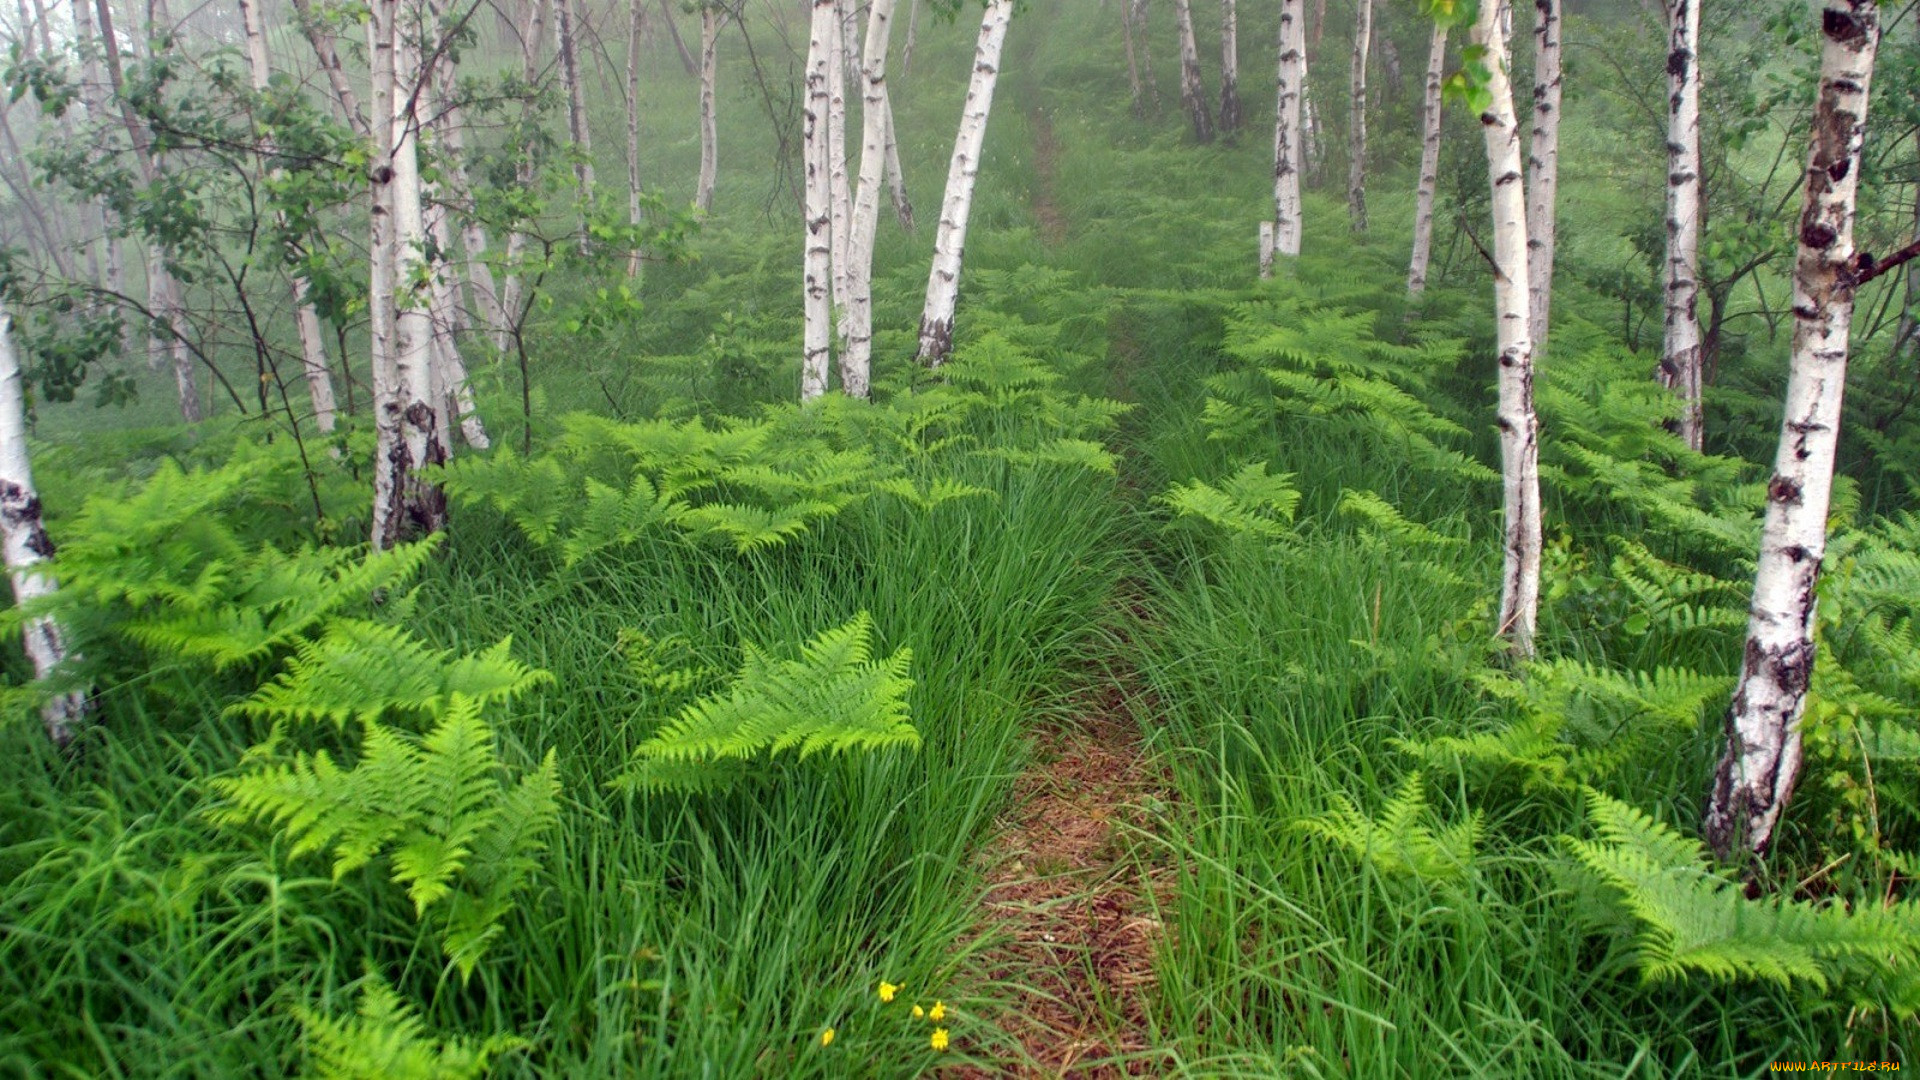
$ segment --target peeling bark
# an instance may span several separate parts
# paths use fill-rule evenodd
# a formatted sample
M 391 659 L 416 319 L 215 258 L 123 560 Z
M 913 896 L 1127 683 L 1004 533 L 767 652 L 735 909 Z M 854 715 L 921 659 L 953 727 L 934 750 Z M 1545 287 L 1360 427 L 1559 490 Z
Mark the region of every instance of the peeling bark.
M 852 193 L 846 153 L 847 97 L 846 90 L 849 73 L 845 62 L 844 23 L 847 0 L 834 0 L 835 19 L 828 58 L 827 175 L 830 221 L 832 304 L 843 353 L 846 345 L 846 311 L 849 300 L 849 276 L 852 259 Z
M 1367 138 L 1366 122 L 1367 100 L 1367 66 L 1372 34 L 1372 0 L 1358 0 L 1352 58 L 1349 121 L 1350 142 L 1348 192 L 1350 226 L 1353 232 L 1366 232 L 1368 226 L 1365 194 Z
M 1417 296 L 1424 292 L 1429 268 L 1433 225 L 1433 207 L 1437 190 L 1438 167 L 1443 128 L 1443 82 L 1448 26 L 1436 22 L 1432 32 L 1423 96 L 1423 144 L 1416 198 L 1416 215 L 1407 286 L 1410 295 Z
M 1189 115 L 1196 140 L 1203 144 L 1212 142 L 1215 134 L 1212 112 L 1206 100 L 1191 12 L 1191 0 L 1174 0 L 1181 59 L 1181 95 L 1182 107 Z
M 1237 9 L 1235 0 L 1222 0 L 1222 72 L 1219 129 L 1222 134 L 1231 137 L 1237 134 L 1242 124 L 1242 110 L 1238 88 Z
M 711 213 L 717 177 L 717 123 L 716 100 L 717 78 L 717 45 L 722 13 L 716 5 L 709 3 L 702 7 L 700 122 L 701 138 L 700 162 L 695 201 L 696 208 L 703 214 Z
M 1659 381 L 1678 396 L 1682 410 L 1674 430 L 1696 451 L 1703 446 L 1702 373 L 1702 338 L 1698 314 L 1698 247 L 1702 215 L 1698 44 L 1699 0 L 1668 0 L 1669 45 L 1667 76 L 1669 108 L 1665 278 L 1664 285 L 1665 324 L 1662 357 L 1656 374 Z
M 1484 3 L 1472 30 L 1473 43 L 1484 48 L 1490 73 L 1486 86 L 1492 104 L 1480 117 L 1485 140 L 1492 196 L 1494 281 L 1498 349 L 1498 427 L 1501 447 L 1504 514 L 1504 550 L 1499 628 L 1519 657 L 1532 657 L 1540 580 L 1542 526 L 1538 468 L 1538 424 L 1533 401 L 1533 352 L 1527 294 L 1528 252 L 1520 137 L 1508 73 L 1509 51 L 1504 25 L 1510 14 L 1504 1 Z
M 805 402 L 823 395 L 828 388 L 832 327 L 832 277 L 831 210 L 828 180 L 828 132 L 830 55 L 838 52 L 836 0 L 813 0 L 805 79 L 806 101 L 803 112 L 804 208 L 806 235 L 804 254 L 804 313 L 801 397 Z
M 1302 159 L 1301 104 L 1306 73 L 1305 32 L 1301 0 L 1281 0 L 1278 42 L 1277 90 L 1273 166 L 1274 192 L 1274 247 L 1279 254 L 1291 257 L 1299 256 L 1301 244 L 1301 209 L 1300 178 Z M 1262 277 L 1268 276 L 1271 268 L 1263 262 Z
M 1742 848 L 1764 856 L 1798 780 L 1803 755 L 1800 722 L 1814 662 L 1815 590 L 1824 553 L 1852 319 L 1856 272 L 1852 230 L 1879 23 L 1875 0 L 1826 0 L 1822 14 L 1823 51 L 1795 261 L 1792 356 L 1780 440 L 1768 493 L 1742 669 L 1726 719 L 1727 748 L 1717 767 L 1703 822 L 1704 837 L 1723 859 Z
M 1548 341 L 1551 295 L 1556 245 L 1558 141 L 1562 91 L 1561 52 L 1561 0 L 1535 0 L 1533 115 L 1527 172 L 1530 332 L 1537 353 L 1545 350 Z
M 975 180 L 999 70 L 1002 51 L 1015 0 L 989 0 L 981 24 L 972 76 L 951 160 L 920 328 L 918 359 L 932 368 L 944 363 L 952 351 L 954 322 L 965 241 Z
M 848 279 L 847 339 L 840 365 L 842 389 L 850 396 L 865 398 L 870 396 L 872 325 L 872 264 L 878 225 L 880 189 L 887 160 L 885 149 L 891 120 L 886 105 L 886 65 L 894 0 L 870 0 L 862 67 L 863 106 L 862 111 L 863 131 L 858 184 L 853 210 Z

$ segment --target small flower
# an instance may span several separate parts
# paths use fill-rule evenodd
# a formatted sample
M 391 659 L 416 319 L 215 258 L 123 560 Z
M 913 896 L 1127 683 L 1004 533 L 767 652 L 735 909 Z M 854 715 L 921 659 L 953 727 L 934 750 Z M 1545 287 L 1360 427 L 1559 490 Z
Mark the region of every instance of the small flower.
M 919 1005 L 917 1004 L 912 1007 L 912 1014 L 915 1019 L 922 1019 L 925 1015 L 925 1010 Z
M 891 1002 L 900 988 L 898 985 L 883 981 L 879 984 L 878 995 L 882 1002 Z
M 949 1045 L 949 1030 L 943 1027 L 939 1027 L 934 1029 L 930 1039 L 930 1047 L 936 1051 L 944 1051 Z
M 936 1001 L 929 1013 L 930 1019 L 936 1022 L 943 1020 L 948 1012 L 942 1001 Z
M 831 1045 L 835 1037 L 836 1033 L 835 1028 L 829 1027 L 821 1032 L 819 1040 L 822 1047 Z

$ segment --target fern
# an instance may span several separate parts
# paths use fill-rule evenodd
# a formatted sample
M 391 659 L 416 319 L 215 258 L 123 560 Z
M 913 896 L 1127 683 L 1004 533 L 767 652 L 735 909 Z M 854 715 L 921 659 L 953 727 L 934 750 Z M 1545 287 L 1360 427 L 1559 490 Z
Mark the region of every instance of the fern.
M 823 632 L 804 645 L 797 660 L 778 660 L 749 645 L 743 663 L 727 691 L 706 696 L 686 706 L 634 752 L 628 767 L 612 784 L 628 790 L 650 791 L 708 786 L 734 774 L 734 766 L 748 758 L 795 750 L 802 759 L 817 753 L 919 746 L 919 735 L 910 722 L 906 697 L 914 682 L 908 675 L 911 653 L 903 648 L 881 661 L 871 658 L 872 619 L 864 612 L 845 625 Z
M 1233 536 L 1246 536 L 1269 540 L 1283 538 L 1291 533 L 1291 524 L 1302 495 L 1292 484 L 1292 474 L 1269 475 L 1266 462 L 1255 462 L 1244 466 L 1217 487 L 1198 480 L 1185 485 L 1176 485 L 1156 500 L 1170 506 L 1176 518 L 1194 518 L 1208 523 Z
M 1422 821 L 1430 811 L 1420 773 L 1409 774 L 1396 795 L 1383 808 L 1378 818 L 1369 818 L 1352 801 L 1340 796 L 1338 805 L 1324 815 L 1296 821 L 1296 829 L 1333 842 L 1355 858 L 1387 873 L 1431 880 L 1457 880 L 1466 873 L 1485 834 L 1479 813 L 1457 824 L 1435 828 Z
M 524 882 L 545 835 L 557 819 L 557 768 L 551 751 L 541 766 L 512 785 L 502 782 L 491 729 L 481 717 L 479 700 L 454 694 L 438 724 L 418 741 L 386 725 L 367 723 L 358 765 L 344 769 L 325 749 L 213 782 L 229 804 L 213 812 L 216 821 L 233 827 L 260 820 L 277 827 L 291 842 L 291 858 L 331 851 L 335 881 L 385 855 L 393 882 L 405 887 L 419 917 L 450 896 L 461 895 L 442 943 L 464 978 L 470 976 L 508 896 Z
M 1423 524 L 1406 518 L 1397 508 L 1374 492 L 1349 490 L 1342 493 L 1338 508 L 1342 512 L 1363 522 L 1374 534 L 1392 541 L 1397 545 L 1409 545 L 1419 547 L 1456 548 L 1466 542 L 1461 538 L 1442 534 Z
M 1708 870 L 1702 846 L 1622 802 L 1589 789 L 1588 814 L 1599 840 L 1566 840 L 1578 862 L 1607 885 L 1640 926 L 1635 942 L 1639 969 L 1646 981 L 1667 981 L 1699 973 L 1717 981 L 1760 979 L 1785 984 L 1807 982 L 1819 989 L 1844 988 L 1861 1004 L 1884 1005 L 1906 1015 L 1919 1009 L 1920 905 L 1912 901 L 1853 909 L 1786 899 L 1750 900 L 1741 884 Z
M 491 1058 L 526 1048 L 530 1043 L 516 1035 L 496 1034 L 478 1042 L 464 1038 L 435 1039 L 412 1009 L 382 980 L 371 976 L 362 987 L 358 1009 L 352 1017 L 338 1018 L 297 1006 L 292 1010 L 303 1027 L 307 1060 L 305 1075 L 320 1080 L 471 1080 L 486 1074 Z

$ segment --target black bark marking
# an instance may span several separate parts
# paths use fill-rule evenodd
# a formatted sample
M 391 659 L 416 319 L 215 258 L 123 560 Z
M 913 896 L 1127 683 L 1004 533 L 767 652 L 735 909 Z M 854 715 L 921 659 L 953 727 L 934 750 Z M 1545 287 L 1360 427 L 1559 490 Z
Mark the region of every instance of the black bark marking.
M 1775 475 L 1769 483 L 1768 496 L 1770 500 L 1789 505 L 1797 505 L 1802 501 L 1803 488 L 1800 482 L 1788 477 Z
M 1852 13 L 1828 8 L 1823 11 L 1822 29 L 1827 38 L 1856 50 L 1866 43 L 1869 31 L 1865 20 Z
M 1823 250 L 1830 246 L 1838 237 L 1837 229 L 1827 223 L 1816 219 L 1803 222 L 1800 234 L 1801 243 L 1816 250 Z

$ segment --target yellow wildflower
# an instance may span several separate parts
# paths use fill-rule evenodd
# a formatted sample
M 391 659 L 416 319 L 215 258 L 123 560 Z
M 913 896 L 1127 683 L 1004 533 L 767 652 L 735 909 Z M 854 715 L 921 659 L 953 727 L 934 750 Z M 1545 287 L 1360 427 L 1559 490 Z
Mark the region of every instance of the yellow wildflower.
M 836 1033 L 834 1028 L 828 1027 L 821 1032 L 820 1037 L 820 1045 L 824 1047 L 831 1045 L 835 1037 Z
M 883 981 L 879 984 L 878 993 L 879 998 L 884 1002 L 891 1002 L 900 988 L 898 985 Z
M 917 1004 L 912 1007 L 912 1014 L 914 1018 L 919 1019 L 925 1017 L 925 1010 L 919 1005 Z
M 943 1002 L 937 1000 L 928 1015 L 931 1019 L 936 1022 L 943 1020 L 947 1012 Z
M 930 1047 L 936 1051 L 943 1051 L 949 1046 L 949 1034 L 947 1028 L 941 1027 L 934 1029 L 930 1039 Z

